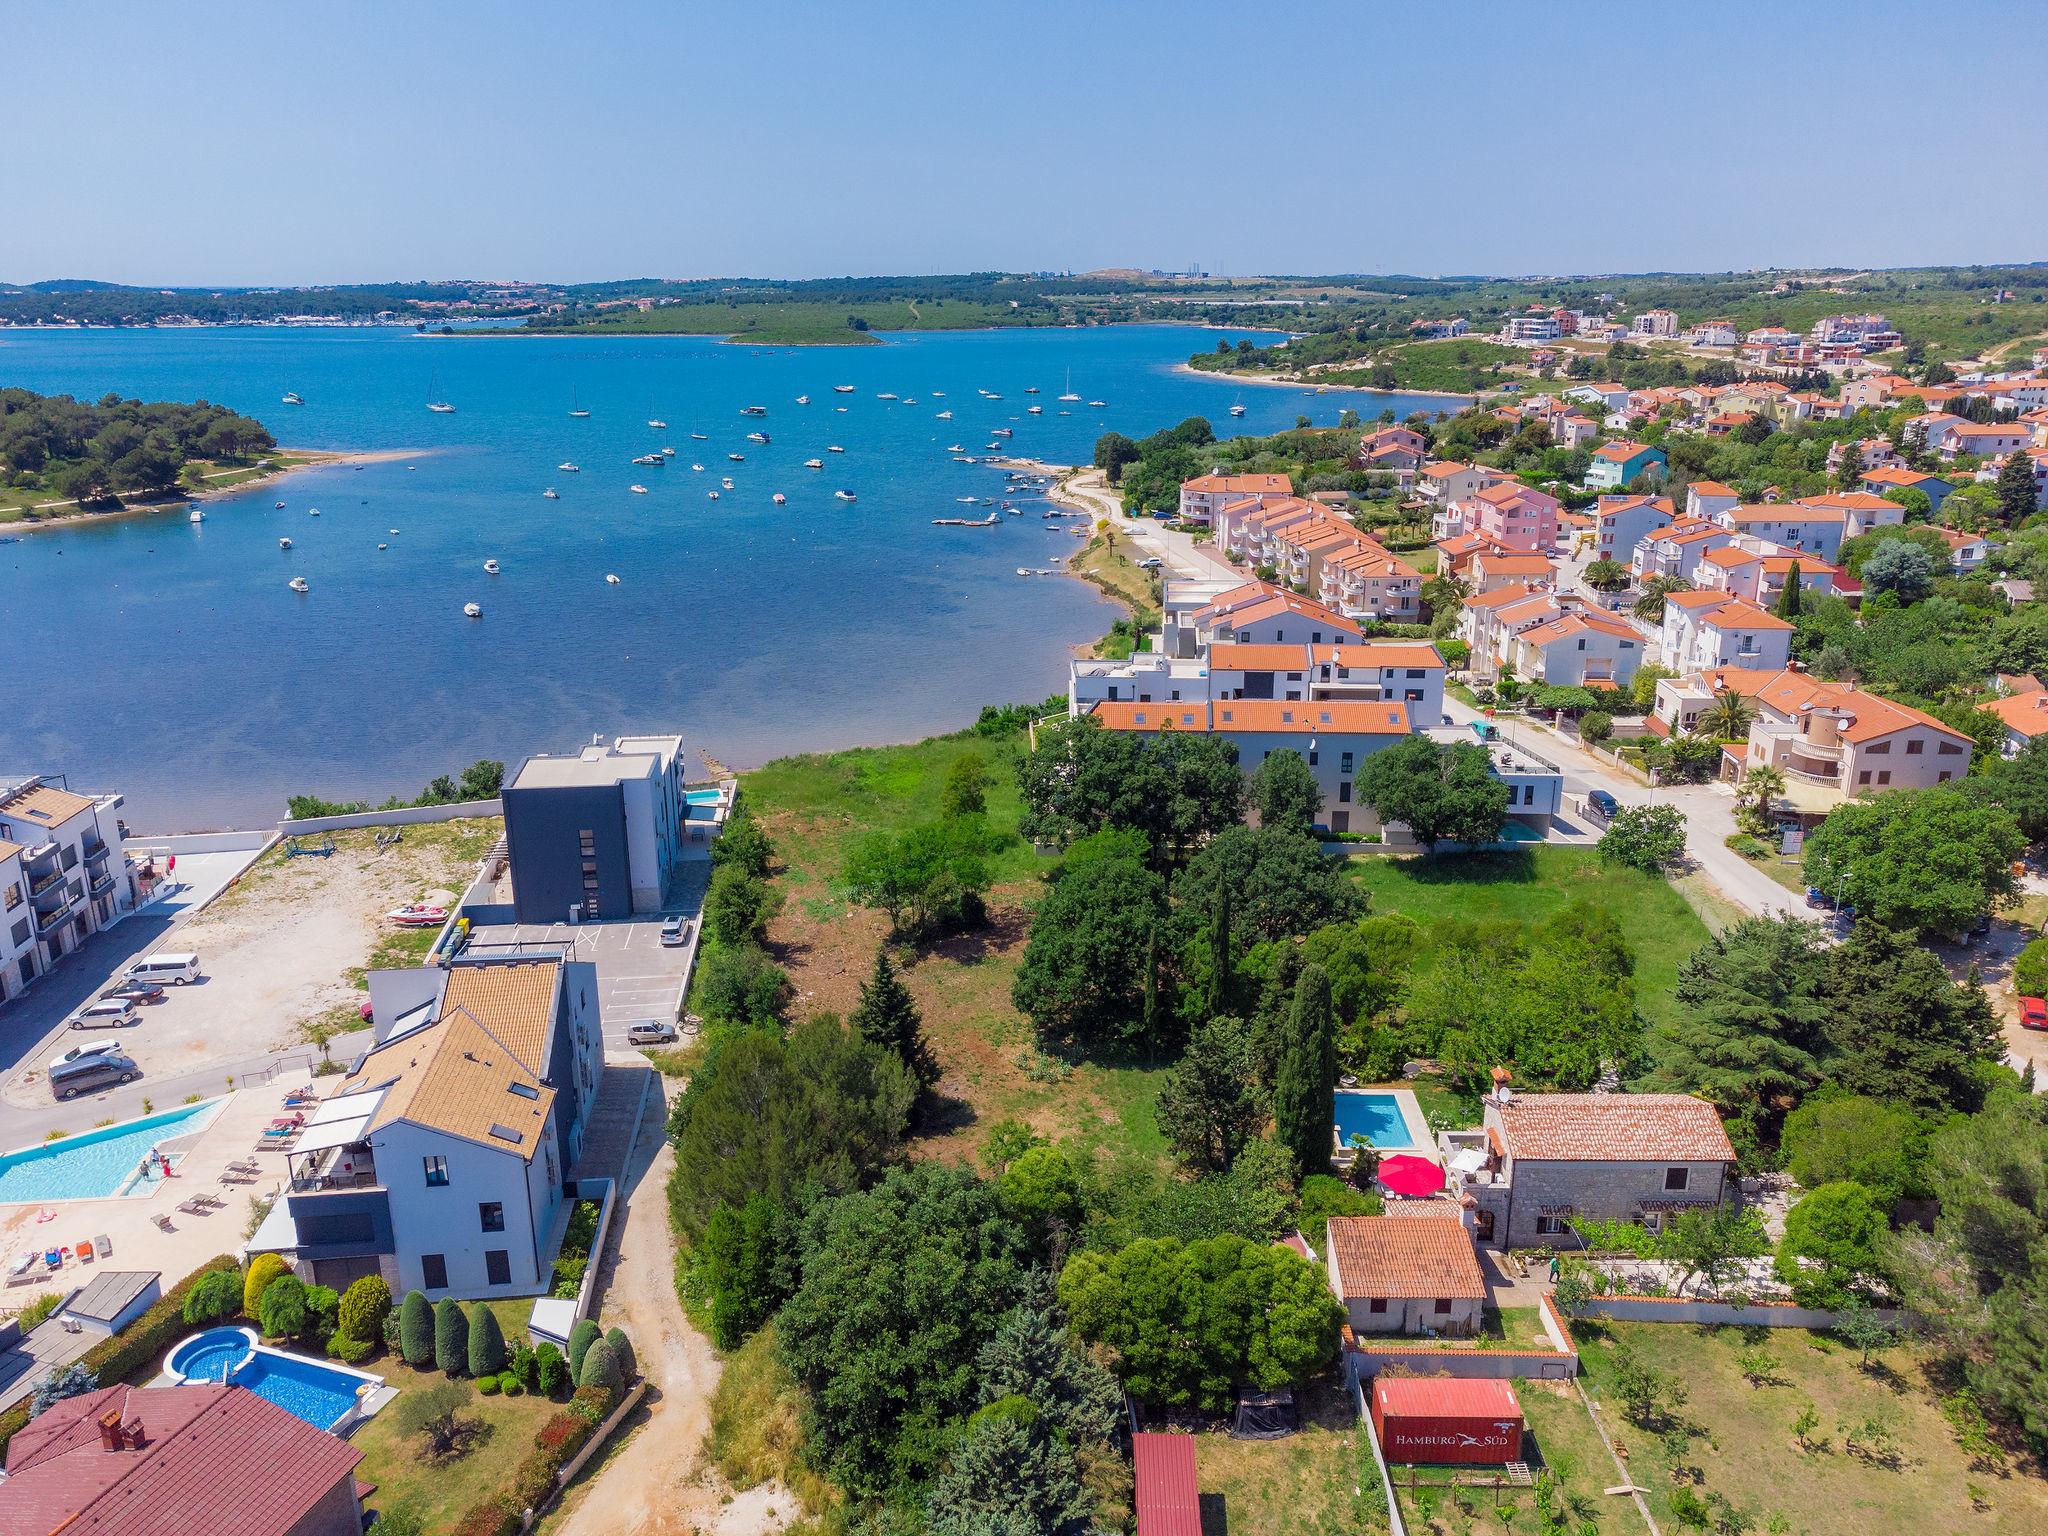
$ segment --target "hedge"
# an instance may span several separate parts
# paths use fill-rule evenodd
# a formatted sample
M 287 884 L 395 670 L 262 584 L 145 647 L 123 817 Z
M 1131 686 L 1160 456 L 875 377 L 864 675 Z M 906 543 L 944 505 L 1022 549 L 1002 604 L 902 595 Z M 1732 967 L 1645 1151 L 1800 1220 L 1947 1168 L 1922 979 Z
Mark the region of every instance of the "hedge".
M 289 1267 L 281 1257 L 272 1252 L 256 1255 L 244 1277 L 243 1314 L 249 1321 L 260 1322 L 261 1298 L 274 1280 L 289 1273 Z
M 453 1529 L 453 1536 L 516 1536 L 521 1527 L 521 1516 L 508 1499 L 496 1498 L 473 1506 Z
M 573 1404 L 547 1420 L 536 1435 L 534 1449 L 523 1459 L 515 1471 L 507 1494 L 473 1505 L 456 1528 L 456 1536 L 501 1536 L 517 1529 L 521 1512 L 540 1509 L 554 1493 L 561 1470 L 581 1451 L 596 1428 L 618 1403 L 617 1394 L 603 1388 L 580 1389 Z M 500 1523 L 509 1514 L 511 1525 Z

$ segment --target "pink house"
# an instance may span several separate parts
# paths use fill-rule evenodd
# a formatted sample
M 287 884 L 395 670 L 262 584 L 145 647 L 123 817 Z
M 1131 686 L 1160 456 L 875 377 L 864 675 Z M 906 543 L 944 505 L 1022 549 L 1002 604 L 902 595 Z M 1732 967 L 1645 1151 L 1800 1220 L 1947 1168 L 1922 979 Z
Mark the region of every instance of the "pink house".
M 1557 499 L 1513 480 L 1477 492 L 1467 503 L 1467 530 L 1489 537 L 1505 548 L 1523 552 L 1547 552 L 1556 544 L 1560 503 Z

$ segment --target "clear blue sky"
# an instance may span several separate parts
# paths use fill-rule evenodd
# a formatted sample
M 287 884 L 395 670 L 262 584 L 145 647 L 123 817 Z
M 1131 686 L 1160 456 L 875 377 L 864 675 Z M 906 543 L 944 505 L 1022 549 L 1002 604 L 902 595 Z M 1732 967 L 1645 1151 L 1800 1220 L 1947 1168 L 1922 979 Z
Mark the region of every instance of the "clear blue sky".
M 229 3 L 213 0 L 8 0 L 0 25 L 10 146 L 0 168 L 0 279 L 87 277 L 143 283 L 289 283 L 428 277 L 789 276 L 1200 264 L 1217 272 L 1556 272 L 2048 258 L 2048 8 L 2028 1 L 1732 4 L 1356 0 L 1355 4 L 1188 0 L 689 4 L 634 0 L 443 0 Z

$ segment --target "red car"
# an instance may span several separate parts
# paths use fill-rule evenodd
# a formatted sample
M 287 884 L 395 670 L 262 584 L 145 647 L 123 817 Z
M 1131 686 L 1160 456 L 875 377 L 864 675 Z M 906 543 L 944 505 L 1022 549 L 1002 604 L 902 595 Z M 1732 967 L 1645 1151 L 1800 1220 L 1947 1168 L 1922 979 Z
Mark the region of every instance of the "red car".
M 2027 1029 L 2048 1031 L 2048 1000 L 2039 997 L 2021 996 L 2018 1000 L 2021 1026 Z

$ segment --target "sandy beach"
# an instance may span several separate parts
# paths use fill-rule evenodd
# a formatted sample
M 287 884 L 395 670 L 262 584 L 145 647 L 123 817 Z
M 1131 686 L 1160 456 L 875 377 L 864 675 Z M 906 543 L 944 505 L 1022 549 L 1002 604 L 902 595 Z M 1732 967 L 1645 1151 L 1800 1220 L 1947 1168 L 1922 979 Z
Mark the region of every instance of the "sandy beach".
M 285 448 L 276 451 L 291 456 L 292 461 L 263 474 L 227 485 L 189 492 L 181 490 L 157 500 L 129 502 L 103 510 L 71 511 L 55 515 L 26 514 L 14 520 L 0 523 L 0 533 L 36 533 L 130 518 L 180 508 L 196 502 L 212 501 L 276 483 L 302 471 L 337 466 L 415 460 L 437 452 L 432 449 L 392 449 L 339 451 Z M 76 507 L 75 502 L 42 503 L 47 508 Z M 231 469 L 222 475 L 240 473 Z

